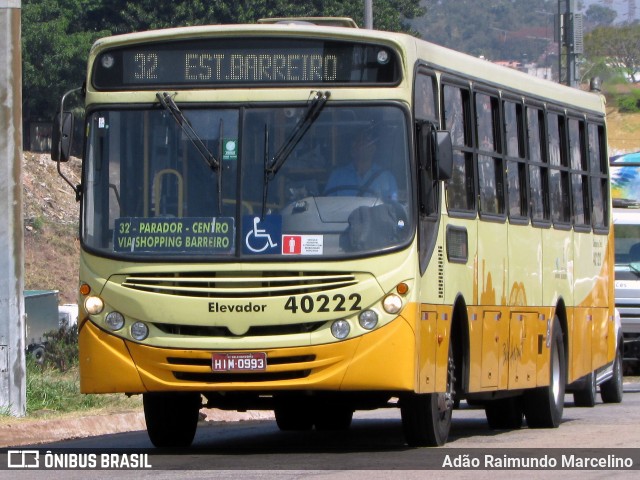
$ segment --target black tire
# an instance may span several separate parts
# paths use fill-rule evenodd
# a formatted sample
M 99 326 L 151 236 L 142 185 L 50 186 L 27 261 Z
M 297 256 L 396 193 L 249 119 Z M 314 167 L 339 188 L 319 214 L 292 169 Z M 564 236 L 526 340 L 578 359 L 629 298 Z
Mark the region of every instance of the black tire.
M 405 438 L 408 445 L 414 447 L 430 447 L 441 446 L 446 443 L 450 429 L 453 409 L 455 402 L 455 365 L 452 352 L 452 346 L 450 341 L 448 363 L 446 392 L 442 393 L 418 394 L 411 394 L 401 397 L 400 402 L 402 425 Z
M 564 353 L 563 337 L 559 320 L 555 317 L 552 326 L 550 352 L 550 382 L 548 386 L 535 388 L 524 393 L 523 398 L 524 412 L 529 428 L 557 428 L 562 420 L 566 382 L 566 359 Z
M 574 405 L 578 407 L 594 407 L 596 402 L 596 376 L 594 372 L 592 372 L 586 376 L 584 385 L 581 389 L 576 391 L 573 393 L 574 401 Z
M 512 397 L 496 400 L 485 403 L 485 412 L 490 429 L 518 429 L 522 427 L 523 419 L 522 397 Z
M 41 365 L 44 363 L 46 352 L 45 347 L 42 345 L 37 345 L 31 352 L 32 358 L 34 359 L 37 364 Z
M 167 393 L 149 393 L 143 394 L 143 406 L 148 435 L 154 446 L 158 448 L 181 448 L 190 446 L 195 435 L 199 418 L 199 411 L 201 407 L 201 396 L 197 393 L 180 393 L 171 392 Z
M 296 397 L 275 398 L 274 414 L 278 428 L 282 431 L 307 431 L 312 429 L 314 421 L 312 414 L 313 410 L 311 403 L 303 398 Z
M 603 403 L 621 403 L 623 396 L 623 369 L 622 371 L 623 363 L 621 348 L 618 348 L 613 366 L 613 377 L 600 385 L 600 393 Z

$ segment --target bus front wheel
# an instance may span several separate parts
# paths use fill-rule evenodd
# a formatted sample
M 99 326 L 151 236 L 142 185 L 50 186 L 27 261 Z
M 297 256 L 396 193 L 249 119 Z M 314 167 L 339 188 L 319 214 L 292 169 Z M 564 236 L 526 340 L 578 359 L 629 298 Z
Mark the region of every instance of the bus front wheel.
M 201 407 L 201 396 L 197 393 L 183 393 L 170 392 L 166 393 L 143 393 L 143 406 L 148 435 L 154 446 L 160 448 L 177 448 L 190 446 L 195 435 L 199 418 L 199 411 Z
M 566 381 L 566 363 L 562 332 L 559 320 L 555 317 L 552 325 L 550 351 L 550 381 L 548 386 L 540 387 L 525 392 L 523 398 L 523 404 L 525 417 L 530 428 L 557 428 L 561 421 L 563 412 Z
M 446 392 L 440 393 L 418 394 L 414 393 L 401 397 L 400 401 L 401 417 L 404 435 L 408 445 L 415 447 L 421 447 L 426 446 L 430 447 L 441 446 L 446 443 L 451 425 L 452 412 L 455 401 L 455 366 L 452 347 L 450 341 L 448 360 Z

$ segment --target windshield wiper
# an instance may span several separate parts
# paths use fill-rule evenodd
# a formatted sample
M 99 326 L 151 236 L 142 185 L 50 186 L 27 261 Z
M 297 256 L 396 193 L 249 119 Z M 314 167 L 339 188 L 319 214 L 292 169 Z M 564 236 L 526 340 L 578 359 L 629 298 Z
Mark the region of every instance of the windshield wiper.
M 164 109 L 169 112 L 199 153 L 214 172 L 219 170 L 220 166 L 220 163 L 209 150 L 178 107 L 169 93 L 165 92 L 157 92 L 156 96 Z
M 265 126 L 264 181 L 263 186 L 262 219 L 265 215 L 265 210 L 268 193 L 268 187 L 269 183 L 275 176 L 279 170 L 284 164 L 294 149 L 318 117 L 328 100 L 330 95 L 330 91 L 312 91 L 312 97 L 305 113 L 300 119 L 283 145 L 271 159 L 269 159 L 268 148 L 268 129 L 266 124 Z
M 283 145 L 274 156 L 265 166 L 265 173 L 266 179 L 271 180 L 286 161 L 293 150 L 317 118 L 325 105 L 330 95 L 330 91 L 315 91 L 306 112 L 300 119 Z

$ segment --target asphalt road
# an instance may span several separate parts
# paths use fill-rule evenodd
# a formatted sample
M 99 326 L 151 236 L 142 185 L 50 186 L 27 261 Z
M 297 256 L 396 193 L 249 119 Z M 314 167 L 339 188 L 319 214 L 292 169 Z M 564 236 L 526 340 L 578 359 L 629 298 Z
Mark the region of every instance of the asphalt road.
M 272 420 L 232 422 L 206 422 L 200 425 L 192 448 L 186 451 L 153 451 L 145 431 L 101 436 L 41 445 L 37 448 L 58 452 L 116 452 L 120 454 L 148 454 L 148 461 L 155 470 L 118 471 L 118 478 L 230 478 L 247 480 L 257 478 L 368 478 L 395 478 L 400 471 L 402 478 L 426 478 L 432 475 L 425 470 L 440 469 L 447 459 L 473 458 L 486 453 L 499 457 L 526 454 L 535 458 L 562 453 L 585 455 L 605 453 L 624 458 L 634 458 L 636 469 L 640 463 L 640 383 L 626 381 L 623 403 L 619 404 L 603 404 L 599 401 L 594 408 L 574 408 L 572 396 L 567 394 L 562 425 L 557 429 L 527 429 L 491 431 L 488 427 L 483 410 L 469 407 L 463 402 L 460 409 L 455 411 L 449 440 L 446 446 L 438 449 L 410 448 L 404 444 L 398 409 L 356 413 L 351 430 L 344 432 L 280 432 Z M 639 472 L 622 468 L 614 470 L 521 470 L 516 473 L 518 478 L 554 477 L 561 474 L 563 478 L 635 478 Z M 492 464 L 490 469 L 437 470 L 436 477 L 467 478 L 514 478 L 514 471 L 494 469 Z M 70 470 L 65 472 L 48 472 L 47 478 L 86 478 L 87 472 Z M 90 478 L 108 478 L 108 471 L 91 472 Z M 0 478 L 9 473 L 24 473 L 0 471 Z

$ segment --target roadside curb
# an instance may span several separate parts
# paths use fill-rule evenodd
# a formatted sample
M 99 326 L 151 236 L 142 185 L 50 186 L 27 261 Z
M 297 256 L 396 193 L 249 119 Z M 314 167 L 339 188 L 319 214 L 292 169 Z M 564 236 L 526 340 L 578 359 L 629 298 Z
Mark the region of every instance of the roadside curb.
M 87 437 L 146 430 L 146 426 L 143 412 L 134 412 L 114 413 L 52 419 L 16 419 L 0 425 L 0 448 L 40 444 Z M 252 420 L 265 420 L 274 418 L 272 412 L 257 411 L 239 412 L 222 411 L 215 409 L 201 409 L 201 422 L 230 422 Z

